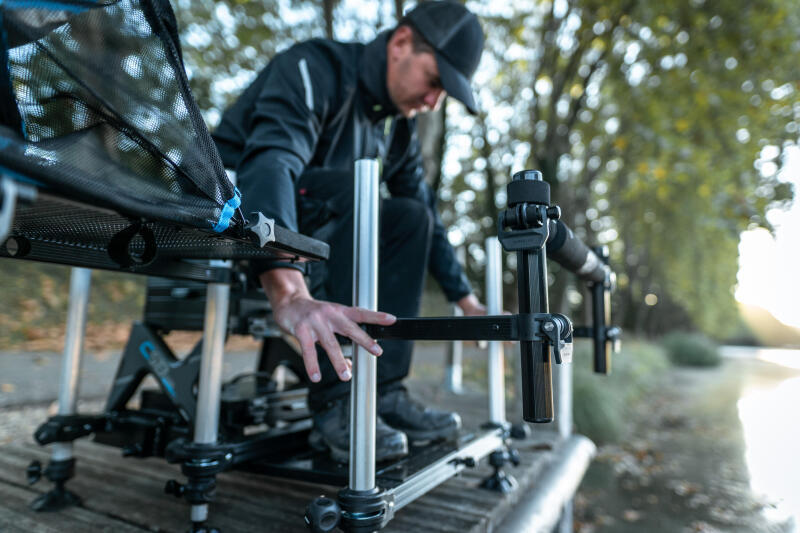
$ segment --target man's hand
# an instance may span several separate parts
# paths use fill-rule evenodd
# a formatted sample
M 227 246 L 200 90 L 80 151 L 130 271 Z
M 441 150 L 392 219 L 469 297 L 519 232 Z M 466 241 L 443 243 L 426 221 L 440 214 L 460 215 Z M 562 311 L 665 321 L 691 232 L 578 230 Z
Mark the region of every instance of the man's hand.
M 393 315 L 314 299 L 309 293 L 302 274 L 297 270 L 284 268 L 271 270 L 261 274 L 260 281 L 271 304 L 274 317 L 280 328 L 297 338 L 300 345 L 306 371 L 312 382 L 319 382 L 321 377 L 315 344 L 319 343 L 327 353 L 328 357 L 341 380 L 348 381 L 351 377 L 350 362 L 345 359 L 335 335 L 339 334 L 347 337 L 376 356 L 382 353 L 380 346 L 357 324 L 366 323 L 385 325 L 392 325 L 396 319 Z
M 456 302 L 458 306 L 462 309 L 464 316 L 483 316 L 487 314 L 487 309 L 472 292 Z

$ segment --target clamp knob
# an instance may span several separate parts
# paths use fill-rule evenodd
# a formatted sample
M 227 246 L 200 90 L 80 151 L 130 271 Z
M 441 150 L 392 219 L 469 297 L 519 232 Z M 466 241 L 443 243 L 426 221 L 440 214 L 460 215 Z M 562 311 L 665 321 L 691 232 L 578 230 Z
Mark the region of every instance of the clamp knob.
M 26 473 L 27 479 L 29 485 L 33 485 L 41 479 L 43 472 L 42 465 L 39 460 L 35 460 L 30 463 L 26 469 Z
M 342 512 L 338 503 L 334 500 L 324 496 L 320 496 L 312 501 L 306 508 L 305 521 L 310 530 L 316 533 L 327 533 L 335 530 L 339 524 Z
M 557 220 L 561 218 L 561 209 L 558 205 L 555 205 L 547 207 L 546 212 L 547 217 L 552 220 Z
M 265 246 L 268 242 L 275 241 L 274 228 L 274 220 L 266 217 L 260 212 L 252 212 L 250 214 L 251 220 L 245 225 L 245 229 L 250 233 L 250 237 L 254 244 L 258 245 L 261 248 Z
M 171 494 L 178 498 L 182 497 L 186 489 L 185 485 L 182 484 L 175 480 L 168 480 L 165 485 L 164 490 L 165 494 Z

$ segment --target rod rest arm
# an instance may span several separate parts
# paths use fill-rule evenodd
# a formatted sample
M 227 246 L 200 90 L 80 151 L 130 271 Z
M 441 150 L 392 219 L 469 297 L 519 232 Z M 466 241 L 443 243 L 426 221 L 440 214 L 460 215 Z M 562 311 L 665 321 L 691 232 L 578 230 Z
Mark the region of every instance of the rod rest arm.
M 532 313 L 525 314 L 466 317 L 399 318 L 394 324 L 387 326 L 368 324 L 363 326 L 367 333 L 377 339 L 428 340 L 472 340 L 541 342 L 552 346 L 556 362 L 571 361 L 573 333 L 572 323 L 565 315 L 556 313 Z

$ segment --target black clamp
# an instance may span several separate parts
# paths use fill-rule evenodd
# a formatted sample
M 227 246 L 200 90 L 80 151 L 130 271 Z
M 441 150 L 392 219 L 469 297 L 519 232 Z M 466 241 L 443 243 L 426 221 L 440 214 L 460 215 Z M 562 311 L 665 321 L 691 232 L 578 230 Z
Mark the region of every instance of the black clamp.
M 216 475 L 230 468 L 234 458 L 233 453 L 224 445 L 204 444 L 193 442 L 180 438 L 171 442 L 167 447 L 165 457 L 169 463 L 181 463 L 181 470 L 188 480 L 184 485 L 174 480 L 169 480 L 165 485 L 165 493 L 184 498 L 192 505 L 210 503 L 214 500 L 216 485 Z
M 70 442 L 100 430 L 106 429 L 109 423 L 108 418 L 104 415 L 57 415 L 50 418 L 35 431 L 34 437 L 38 444 L 45 445 L 57 442 Z
M 572 362 L 573 346 L 573 333 L 571 321 L 564 314 L 552 313 L 538 320 L 539 328 L 541 335 L 545 340 L 553 349 L 553 356 L 557 364 L 568 363 Z
M 516 449 L 508 448 L 504 450 L 496 450 L 489 455 L 489 464 L 494 469 L 493 474 L 482 481 L 480 485 L 481 488 L 505 494 L 514 490 L 518 487 L 518 483 L 514 477 L 504 472 L 503 468 L 507 462 L 515 466 L 520 465 L 520 456 Z
M 370 490 L 358 491 L 347 488 L 341 490 L 338 495 L 338 501 L 341 508 L 341 516 L 340 527 L 345 531 L 357 533 L 367 533 L 381 529 L 394 517 L 394 494 L 376 487 Z

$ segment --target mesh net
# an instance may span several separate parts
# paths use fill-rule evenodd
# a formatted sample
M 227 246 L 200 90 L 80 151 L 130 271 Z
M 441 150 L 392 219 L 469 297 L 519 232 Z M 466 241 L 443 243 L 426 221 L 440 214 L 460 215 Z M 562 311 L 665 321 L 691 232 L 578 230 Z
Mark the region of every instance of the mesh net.
M 174 16 L 167 0 L 81 1 L 5 1 L 0 4 L 3 59 L 0 72 L 0 167 L 28 177 L 56 193 L 80 201 L 108 207 L 132 217 L 177 223 L 220 232 L 231 224 L 239 228 L 238 194 L 226 176 L 219 155 L 192 97 L 182 63 Z

